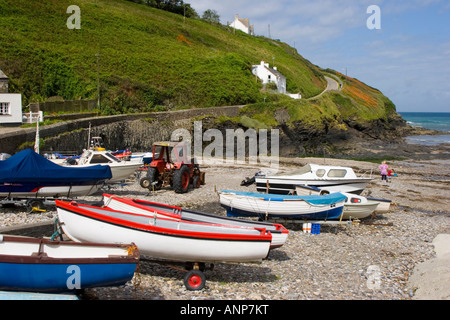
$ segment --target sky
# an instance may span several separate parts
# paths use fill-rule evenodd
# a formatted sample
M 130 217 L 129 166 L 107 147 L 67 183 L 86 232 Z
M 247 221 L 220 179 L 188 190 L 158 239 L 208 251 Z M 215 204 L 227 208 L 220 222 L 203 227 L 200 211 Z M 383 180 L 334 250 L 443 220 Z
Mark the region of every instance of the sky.
M 450 0 L 444 0 L 254 0 L 187 0 L 200 16 L 208 9 L 217 10 L 222 24 L 233 21 L 236 13 L 241 18 L 249 18 L 257 36 L 269 36 L 269 24 L 271 38 L 280 40 L 296 48 L 299 53 L 314 64 L 324 68 L 330 68 L 358 79 L 381 91 L 395 103 L 398 112 L 450 112 Z M 373 5 L 379 6 L 379 14 L 371 9 Z M 368 20 L 371 27 L 378 22 L 379 28 L 368 28 Z

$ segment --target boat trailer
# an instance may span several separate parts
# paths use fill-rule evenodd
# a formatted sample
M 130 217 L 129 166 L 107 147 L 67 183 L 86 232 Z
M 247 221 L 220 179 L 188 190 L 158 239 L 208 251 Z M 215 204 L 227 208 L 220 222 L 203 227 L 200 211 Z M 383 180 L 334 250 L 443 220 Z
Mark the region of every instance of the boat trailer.
M 0 200 L 0 204 L 5 207 L 6 206 L 24 206 L 27 208 L 27 212 L 29 213 L 36 212 L 46 212 L 45 207 L 48 206 L 54 206 L 55 204 L 55 198 L 6 198 Z
M 206 282 L 206 277 L 204 272 L 208 270 L 212 271 L 214 268 L 214 264 L 210 263 L 208 267 L 206 263 L 200 262 L 176 262 L 167 260 L 156 260 L 148 258 L 143 258 L 141 257 L 140 261 L 143 261 L 163 265 L 167 267 L 178 271 L 185 272 L 183 282 L 187 290 L 192 291 L 199 291 L 205 288 Z

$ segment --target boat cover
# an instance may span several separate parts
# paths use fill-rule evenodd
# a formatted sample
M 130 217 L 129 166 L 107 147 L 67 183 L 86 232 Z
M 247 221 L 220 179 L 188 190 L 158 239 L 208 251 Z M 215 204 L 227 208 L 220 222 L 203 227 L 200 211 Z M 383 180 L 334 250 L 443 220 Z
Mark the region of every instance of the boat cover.
M 276 194 L 256 193 L 247 192 L 233 191 L 223 190 L 222 193 L 234 194 L 246 197 L 253 197 L 261 199 L 267 201 L 298 201 L 302 200 L 307 202 L 313 205 L 328 205 L 346 200 L 346 196 L 340 193 L 334 193 L 326 195 L 299 195 L 301 196 L 293 195 L 280 195 Z
M 30 149 L 26 149 L 1 162 L 0 160 L 0 183 L 38 182 L 43 183 L 57 183 L 64 182 L 67 184 L 77 184 L 92 181 L 99 181 L 111 179 L 112 175 L 110 167 L 101 165 L 77 168 L 61 166 L 36 153 Z

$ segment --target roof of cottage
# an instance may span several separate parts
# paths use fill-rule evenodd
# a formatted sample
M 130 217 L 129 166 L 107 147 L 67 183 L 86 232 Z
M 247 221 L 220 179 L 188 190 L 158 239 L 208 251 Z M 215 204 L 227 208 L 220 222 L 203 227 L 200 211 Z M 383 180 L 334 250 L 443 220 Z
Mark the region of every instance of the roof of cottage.
M 8 77 L 4 74 L 2 70 L 0 68 L 0 79 L 8 79 Z

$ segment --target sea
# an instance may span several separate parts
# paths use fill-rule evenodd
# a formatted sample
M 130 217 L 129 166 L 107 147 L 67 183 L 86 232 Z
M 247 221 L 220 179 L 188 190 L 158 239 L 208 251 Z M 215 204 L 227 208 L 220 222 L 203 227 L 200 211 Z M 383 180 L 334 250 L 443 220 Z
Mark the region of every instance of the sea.
M 421 127 L 427 129 L 436 130 L 444 132 L 448 132 L 449 134 L 437 135 L 432 135 L 412 136 L 406 138 L 406 142 L 411 144 L 432 145 L 436 145 L 446 143 L 450 143 L 450 117 L 450 113 L 436 112 L 398 112 L 402 117 L 408 124 L 414 127 Z

